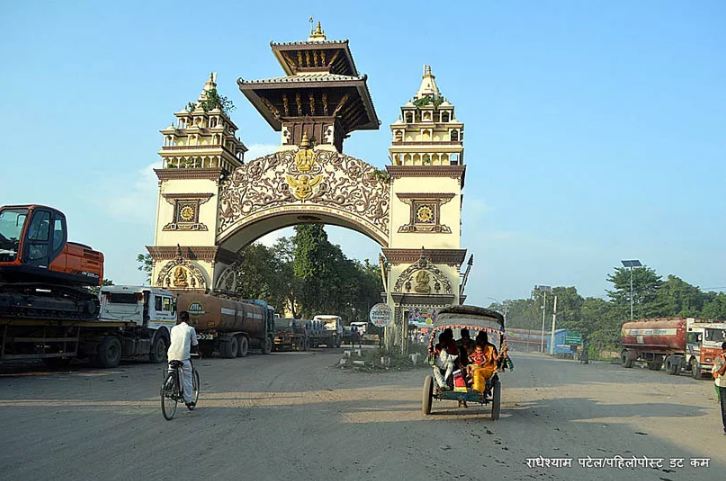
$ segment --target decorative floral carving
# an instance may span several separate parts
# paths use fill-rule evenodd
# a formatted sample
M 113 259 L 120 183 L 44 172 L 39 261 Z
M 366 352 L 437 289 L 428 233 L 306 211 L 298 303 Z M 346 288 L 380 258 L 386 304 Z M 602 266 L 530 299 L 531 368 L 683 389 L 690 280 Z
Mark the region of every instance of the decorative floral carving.
M 405 285 L 406 291 L 410 291 L 412 281 L 414 281 L 414 290 L 418 293 L 429 293 L 431 290 L 430 282 L 432 277 L 434 281 L 434 289 L 438 295 L 443 287 L 444 294 L 452 294 L 452 286 L 447 276 L 436 265 L 431 263 L 426 257 L 421 257 L 419 260 L 404 270 L 398 278 L 394 287 L 393 292 L 402 292 L 402 289 Z
M 306 156 L 303 164 L 297 151 L 290 149 L 259 158 L 237 168 L 221 185 L 218 230 L 220 234 L 247 217 L 272 209 L 292 205 L 319 206 L 329 212 L 333 209 L 363 226 L 369 231 L 373 230 L 377 238 L 387 239 L 389 231 L 389 208 L 390 184 L 375 177 L 375 168 L 361 160 L 328 150 L 315 150 L 312 163 Z M 303 173 L 309 176 L 307 186 L 299 185 Z M 289 182 L 291 175 L 296 182 Z

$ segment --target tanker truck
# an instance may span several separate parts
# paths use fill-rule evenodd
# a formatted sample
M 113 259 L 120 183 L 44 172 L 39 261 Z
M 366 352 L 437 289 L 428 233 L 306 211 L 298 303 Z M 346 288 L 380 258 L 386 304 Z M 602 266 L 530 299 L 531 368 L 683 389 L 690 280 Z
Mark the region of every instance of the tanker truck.
M 726 341 L 726 323 L 705 321 L 692 318 L 661 318 L 633 321 L 624 323 L 621 330 L 621 341 L 622 345 L 621 360 L 623 367 L 630 368 L 637 362 L 642 361 L 647 363 L 649 370 L 659 370 L 663 365 L 669 374 L 674 375 L 684 371 L 688 372 L 697 380 L 705 373 L 710 373 L 715 358 L 719 355 L 722 342 Z
M 215 351 L 225 358 L 243 357 L 247 355 L 249 347 L 261 349 L 263 354 L 268 354 L 272 351 L 274 331 L 274 309 L 262 300 L 248 300 L 242 301 L 194 291 L 177 291 L 177 312 L 188 311 L 190 318 L 190 325 L 195 328 L 200 345 L 200 350 L 203 356 L 208 357 Z

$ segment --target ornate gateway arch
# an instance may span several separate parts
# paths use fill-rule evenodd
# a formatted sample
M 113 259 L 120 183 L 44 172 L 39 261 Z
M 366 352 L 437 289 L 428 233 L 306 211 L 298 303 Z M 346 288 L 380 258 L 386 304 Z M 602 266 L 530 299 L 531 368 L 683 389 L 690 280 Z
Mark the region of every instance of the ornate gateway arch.
M 236 136 L 237 127 L 228 116 L 225 99 L 218 94 L 215 75 L 209 77 L 198 99 L 176 114 L 177 121 L 161 131 L 165 140 L 160 152 L 164 165 L 156 171 L 160 183 L 155 244 L 148 247 L 153 260 L 152 284 L 178 290 L 189 289 L 224 292 L 234 290 L 241 249 L 270 231 L 302 223 L 325 223 L 348 227 L 364 234 L 380 245 L 385 263 L 385 291 L 381 297 L 394 308 L 396 343 L 405 335 L 407 320 L 423 312 L 464 301 L 460 269 L 467 251 L 460 246 L 462 193 L 465 170 L 463 159 L 463 124 L 456 119 L 453 105 L 442 96 L 430 68 L 425 67 L 420 87 L 413 98 L 400 108 L 400 116 L 391 126 L 390 164 L 382 170 L 343 153 L 343 140 L 354 130 L 377 129 L 380 124 L 366 84 L 367 76 L 358 74 L 347 41 L 328 41 L 319 25 L 305 42 L 273 43 L 272 48 L 286 75 L 279 78 L 237 82 L 240 89 L 272 127 L 282 134 L 278 152 L 245 162 L 246 147 Z
M 337 224 L 360 231 L 384 247 L 388 247 L 390 215 L 389 201 L 390 195 L 390 184 L 374 167 L 358 159 L 327 149 L 311 149 L 305 138 L 304 144 L 298 151 L 286 150 L 257 159 L 236 169 L 227 180 L 222 183 L 219 194 L 219 217 L 217 227 L 217 241 L 224 246 L 235 240 L 233 248 L 245 245 L 266 228 L 256 229 L 255 225 L 267 222 L 275 226 L 287 223 L 293 224 L 327 218 L 329 223 Z M 249 230 L 250 235 L 244 235 L 243 230 Z

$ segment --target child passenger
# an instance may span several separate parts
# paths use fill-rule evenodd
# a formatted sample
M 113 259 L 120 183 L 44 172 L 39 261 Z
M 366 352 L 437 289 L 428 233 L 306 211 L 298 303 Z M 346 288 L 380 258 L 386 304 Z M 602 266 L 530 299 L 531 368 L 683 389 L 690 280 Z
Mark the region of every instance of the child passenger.
M 492 377 L 497 369 L 497 363 L 500 358 L 505 358 L 508 348 L 504 346 L 501 353 L 497 353 L 496 348 L 488 342 L 486 334 L 477 336 L 475 351 L 469 357 L 470 364 L 467 366 L 467 370 L 473 381 L 472 389 L 483 394 L 486 385 L 486 381 Z

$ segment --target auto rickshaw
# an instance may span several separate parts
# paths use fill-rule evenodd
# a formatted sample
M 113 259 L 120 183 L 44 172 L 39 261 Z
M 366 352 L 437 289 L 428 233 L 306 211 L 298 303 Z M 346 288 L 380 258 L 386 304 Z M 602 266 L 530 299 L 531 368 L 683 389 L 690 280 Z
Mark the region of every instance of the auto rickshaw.
M 436 320 L 433 324 L 429 344 L 429 363 L 434 369 L 438 369 L 434 359 L 434 347 L 438 341 L 438 335 L 446 329 L 459 330 L 465 328 L 469 330 L 473 339 L 478 331 L 483 331 L 487 333 L 488 341 L 499 350 L 504 342 L 504 317 L 499 312 L 489 309 L 473 306 L 450 306 L 439 311 Z M 469 402 L 484 405 L 491 405 L 491 420 L 497 420 L 500 415 L 501 391 L 501 382 L 498 376 L 504 366 L 500 366 L 487 381 L 483 393 L 475 390 L 469 385 L 454 387 L 450 390 L 443 390 L 438 387 L 432 375 L 426 376 L 423 387 L 422 400 L 422 411 L 426 416 L 431 413 L 432 399 L 459 401 L 459 407 Z

